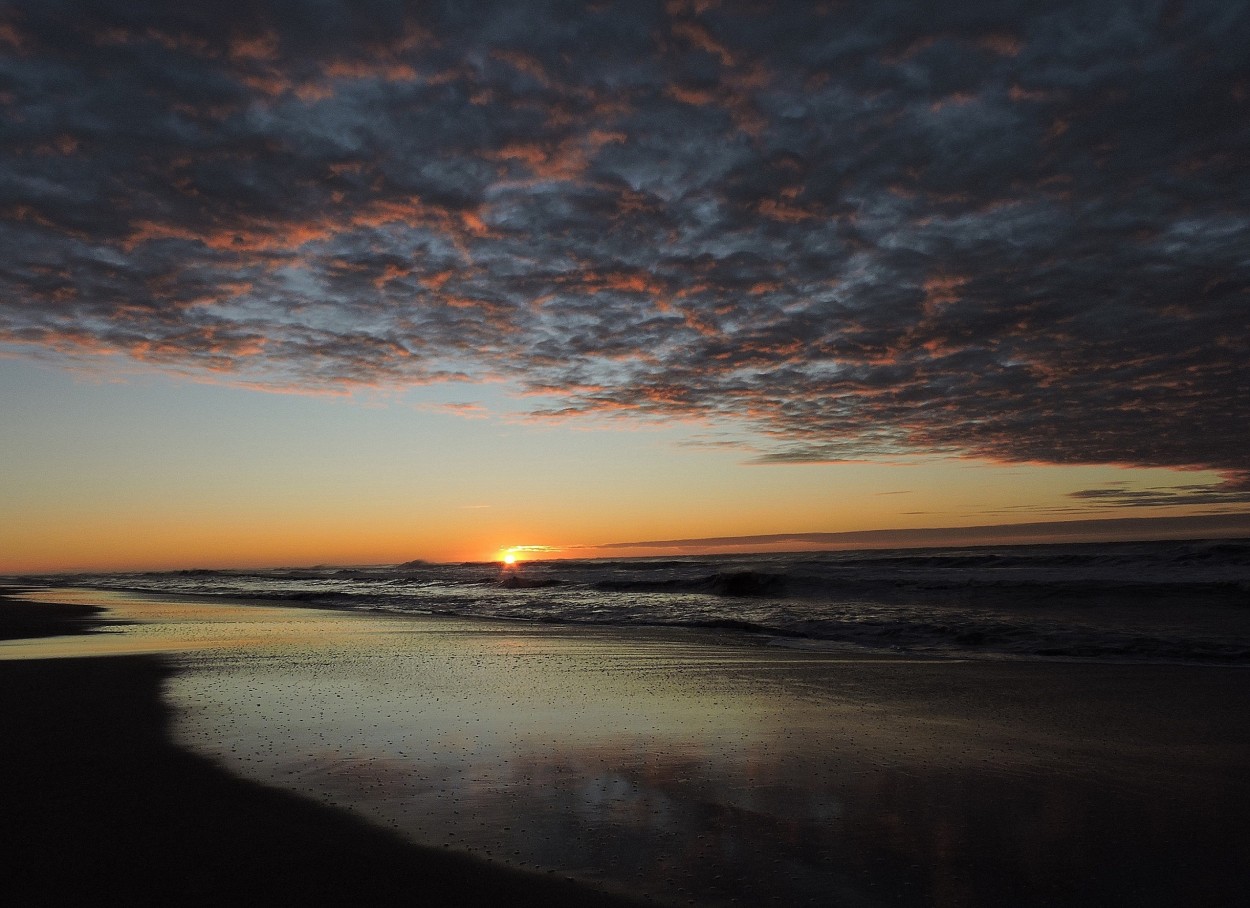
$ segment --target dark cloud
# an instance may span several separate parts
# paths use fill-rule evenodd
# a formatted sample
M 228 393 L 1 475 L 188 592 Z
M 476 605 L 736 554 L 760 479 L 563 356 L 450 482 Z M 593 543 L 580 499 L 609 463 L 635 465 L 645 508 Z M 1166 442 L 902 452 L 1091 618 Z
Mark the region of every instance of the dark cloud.
M 767 547 L 822 546 L 846 548 L 1016 544 L 1069 541 L 1073 542 L 1092 541 L 1243 536 L 1250 531 L 1250 518 L 1245 513 L 1192 516 L 1069 520 L 955 527 L 876 530 L 829 533 L 803 533 L 637 541 L 585 547 L 598 550 L 665 549 L 722 550 L 733 547 L 752 548 Z
M 1236 506 L 1250 503 L 1250 483 L 1244 473 L 1235 478 L 1214 486 L 1193 483 L 1173 486 L 1138 489 L 1122 485 L 1113 485 L 1108 487 L 1082 490 L 1070 493 L 1068 497 L 1087 504 L 1123 507 L 1147 507 L 1154 508 L 1181 505 L 1221 505 Z
M 10 3 L 0 15 L 0 343 L 13 350 L 66 357 L 119 353 L 165 367 L 265 387 L 323 388 L 501 376 L 557 398 L 548 416 L 600 411 L 743 421 L 767 440 L 767 462 L 811 462 L 924 451 L 1025 461 L 1207 467 L 1243 477 L 1250 468 L 1250 376 L 1246 335 L 1250 287 L 1250 16 L 1242 3 L 973 3 L 936 11 L 913 3 L 542 3 L 268 2 L 223 12 L 209 4 L 98 2 Z

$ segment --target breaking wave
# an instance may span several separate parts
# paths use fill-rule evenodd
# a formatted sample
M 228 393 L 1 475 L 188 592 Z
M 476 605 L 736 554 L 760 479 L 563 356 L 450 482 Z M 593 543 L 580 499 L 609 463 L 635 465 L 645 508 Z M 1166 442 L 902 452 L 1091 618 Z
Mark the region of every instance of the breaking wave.
M 303 606 L 550 623 L 665 626 L 744 635 L 782 645 L 843 647 L 971 658 L 1003 658 L 1158 661 L 1250 665 L 1250 540 L 1202 541 L 807 553 L 767 555 L 529 562 L 510 569 L 495 563 L 436 564 L 418 561 L 379 566 L 322 566 L 253 572 L 209 569 L 31 579 L 149 593 L 242 597 Z

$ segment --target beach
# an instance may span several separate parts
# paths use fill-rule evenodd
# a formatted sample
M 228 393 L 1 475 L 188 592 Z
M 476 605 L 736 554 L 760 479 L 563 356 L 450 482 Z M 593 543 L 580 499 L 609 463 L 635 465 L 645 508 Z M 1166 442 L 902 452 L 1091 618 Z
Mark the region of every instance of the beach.
M 0 843 L 4 856 L 4 887 L 14 904 L 67 905 L 109 901 L 125 904 L 335 904 L 544 905 L 631 904 L 561 878 L 504 869 L 463 855 L 414 847 L 397 836 L 332 809 L 230 775 L 207 760 L 176 747 L 170 739 L 170 712 L 160 692 L 173 670 L 156 655 L 42 658 L 0 658 L 0 775 L 5 810 Z M 0 600 L 0 641 L 77 633 L 95 628 L 100 611 L 81 606 L 16 603 L 6 596 Z M 55 653 L 66 636 L 48 640 Z
M 59 589 L 15 594 L 0 605 L 8 636 L 73 635 L 0 644 L 7 853 L 17 886 L 54 905 L 107 890 L 135 900 L 497 904 L 609 904 L 611 899 L 677 904 L 990 905 L 1216 905 L 1236 903 L 1250 869 L 1249 782 L 1250 675 L 1238 667 L 925 658 L 785 646 L 728 631 L 575 626 L 423 616 L 386 616 L 210 599 Z

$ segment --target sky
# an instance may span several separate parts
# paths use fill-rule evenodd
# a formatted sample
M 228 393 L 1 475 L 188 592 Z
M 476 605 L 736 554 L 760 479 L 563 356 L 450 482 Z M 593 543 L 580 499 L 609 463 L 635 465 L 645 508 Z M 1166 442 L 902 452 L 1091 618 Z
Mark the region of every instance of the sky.
M 1150 535 L 1230 533 L 1250 510 L 1250 13 L 1243 2 L 903 2 L 411 3 L 383 0 L 211 3 L 21 0 L 0 5 L 0 572 L 487 559 L 515 546 L 528 558 L 835 545 L 830 534 L 1106 519 L 1090 538 Z

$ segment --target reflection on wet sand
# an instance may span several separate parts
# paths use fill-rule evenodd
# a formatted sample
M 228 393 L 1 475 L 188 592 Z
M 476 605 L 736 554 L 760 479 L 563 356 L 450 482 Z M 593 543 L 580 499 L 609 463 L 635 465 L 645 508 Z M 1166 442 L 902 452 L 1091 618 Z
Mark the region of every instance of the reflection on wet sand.
M 902 905 L 1215 904 L 1250 865 L 1250 841 L 1241 827 L 1250 799 L 1242 774 L 1247 734 L 1220 726 L 1250 705 L 1242 673 L 1139 666 L 1009 665 L 826 657 L 698 634 L 562 628 L 438 619 L 372 618 L 315 611 L 136 600 L 113 595 L 118 635 L 138 645 L 166 644 L 182 671 L 167 683 L 180 741 L 241 774 L 358 812 L 415 840 L 587 878 L 612 888 L 680 903 Z

